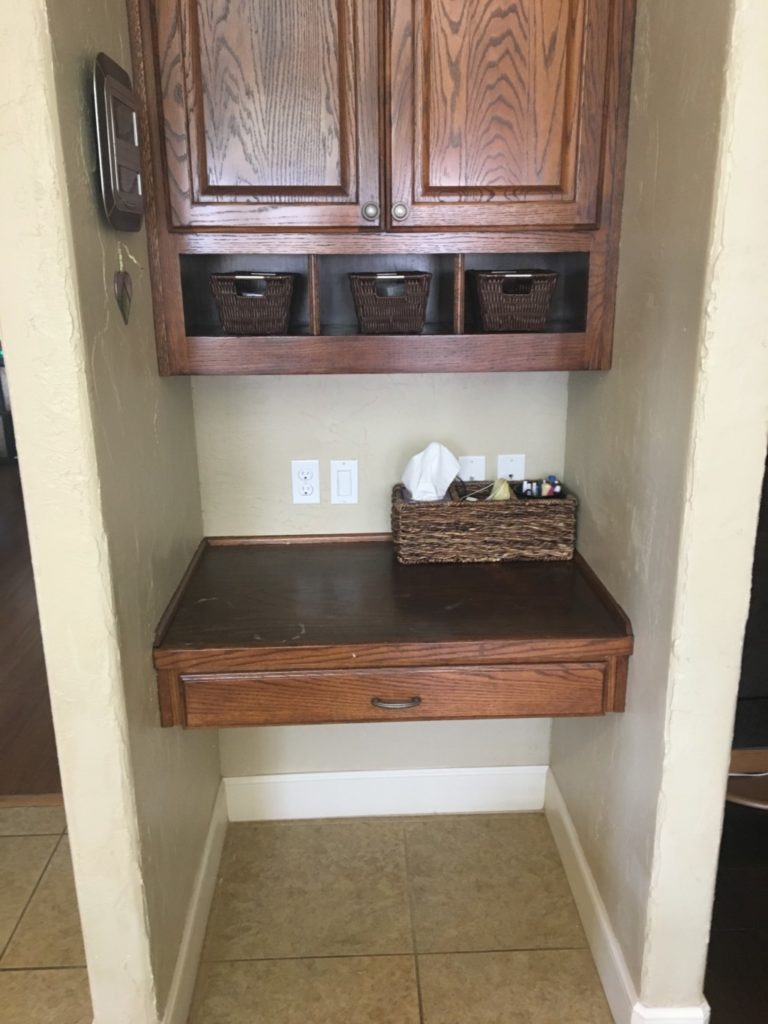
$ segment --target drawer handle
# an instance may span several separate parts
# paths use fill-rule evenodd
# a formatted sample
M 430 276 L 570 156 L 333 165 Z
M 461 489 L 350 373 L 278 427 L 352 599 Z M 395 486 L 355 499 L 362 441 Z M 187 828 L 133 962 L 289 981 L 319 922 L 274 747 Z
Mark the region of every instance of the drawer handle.
M 373 706 L 383 710 L 405 710 L 418 707 L 422 702 L 421 697 L 415 696 L 409 699 L 401 701 L 386 701 L 377 697 L 373 698 L 371 702 Z

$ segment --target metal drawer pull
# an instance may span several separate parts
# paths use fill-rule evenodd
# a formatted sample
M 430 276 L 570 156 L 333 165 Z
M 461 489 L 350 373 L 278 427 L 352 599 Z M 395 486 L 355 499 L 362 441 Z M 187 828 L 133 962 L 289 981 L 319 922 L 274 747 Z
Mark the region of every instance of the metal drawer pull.
M 401 701 L 386 701 L 379 698 L 373 698 L 371 702 L 373 706 L 383 710 L 405 710 L 418 707 L 422 702 L 421 697 L 415 696 L 407 700 Z

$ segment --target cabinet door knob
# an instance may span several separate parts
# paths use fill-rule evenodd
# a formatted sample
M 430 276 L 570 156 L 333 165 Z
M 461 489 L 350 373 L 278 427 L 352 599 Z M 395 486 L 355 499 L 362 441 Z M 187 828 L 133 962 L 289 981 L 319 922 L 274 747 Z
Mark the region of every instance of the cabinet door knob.
M 408 217 L 409 213 L 409 208 L 405 203 L 397 202 L 392 206 L 392 215 L 395 220 L 402 221 Z
M 385 710 L 406 710 L 418 707 L 422 702 L 422 698 L 415 696 L 409 699 L 388 701 L 376 697 L 372 699 L 371 703 L 374 707 Z
M 374 202 L 370 202 L 363 205 L 361 213 L 364 219 L 368 221 L 374 221 L 379 218 L 380 210 L 379 205 Z

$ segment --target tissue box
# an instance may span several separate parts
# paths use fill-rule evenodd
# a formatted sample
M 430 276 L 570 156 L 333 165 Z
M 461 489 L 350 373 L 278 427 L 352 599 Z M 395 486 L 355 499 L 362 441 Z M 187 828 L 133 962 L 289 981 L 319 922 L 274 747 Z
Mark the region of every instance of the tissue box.
M 456 481 L 443 501 L 411 501 L 403 484 L 395 485 L 392 494 L 392 532 L 397 560 L 404 564 L 449 562 L 549 561 L 568 560 L 573 557 L 575 543 L 577 498 L 565 490 L 562 497 L 527 499 L 516 497 L 502 501 L 479 500 L 474 502 L 463 500 L 465 496 L 491 484 L 487 481 Z

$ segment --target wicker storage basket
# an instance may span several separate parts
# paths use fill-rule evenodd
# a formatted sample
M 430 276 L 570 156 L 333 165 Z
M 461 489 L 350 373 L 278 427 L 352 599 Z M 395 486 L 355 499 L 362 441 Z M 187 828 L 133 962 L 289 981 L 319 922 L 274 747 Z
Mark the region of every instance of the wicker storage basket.
M 360 329 L 362 334 L 417 334 L 423 332 L 430 284 L 432 275 L 426 272 L 380 273 L 350 273 L 349 278 Z
M 211 274 L 210 282 L 223 330 L 234 335 L 287 335 L 288 331 L 291 301 L 294 287 L 294 275 L 281 273 L 247 273 Z
M 491 486 L 491 482 L 473 481 L 468 484 L 456 480 L 444 501 L 408 501 L 406 488 L 400 483 L 394 487 L 392 497 L 392 532 L 396 555 L 401 563 L 528 561 L 570 560 L 574 553 L 577 499 L 568 493 L 562 497 L 523 499 L 514 496 L 509 500 L 496 501 L 480 500 L 472 502 L 463 500 L 464 495 Z
M 547 324 L 552 296 L 558 277 L 556 272 L 540 270 L 519 270 L 515 271 L 473 271 L 477 304 L 481 326 L 484 332 L 507 332 L 540 330 Z

